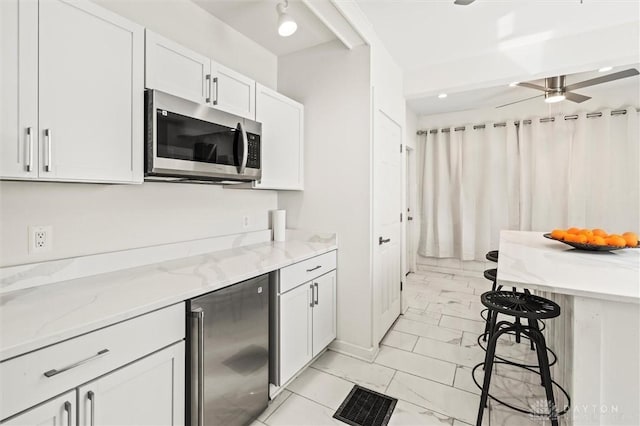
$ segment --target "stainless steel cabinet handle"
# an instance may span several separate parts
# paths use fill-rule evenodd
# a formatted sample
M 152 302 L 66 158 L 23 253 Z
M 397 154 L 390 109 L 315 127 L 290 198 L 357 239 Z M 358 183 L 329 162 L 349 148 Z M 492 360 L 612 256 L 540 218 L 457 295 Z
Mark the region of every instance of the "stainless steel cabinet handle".
M 45 138 L 46 148 L 44 170 L 46 172 L 52 172 L 52 133 L 50 129 L 45 129 Z
M 314 286 L 312 282 L 310 285 L 311 292 L 311 296 L 310 307 L 313 307 L 315 303 L 314 290 Z
M 87 398 L 89 399 L 90 403 L 91 414 L 90 415 L 90 426 L 94 426 L 95 424 L 95 394 L 92 390 L 87 393 Z
M 49 378 L 84 364 L 102 357 L 109 353 L 109 349 L 103 349 L 94 355 L 82 360 L 76 362 L 60 369 L 53 369 L 45 372 L 44 375 Z
M 391 240 L 390 238 L 384 239 L 382 238 L 384 237 L 379 237 L 379 245 L 383 245 L 382 244 L 390 242 Z
M 320 266 L 322 265 L 318 265 L 310 269 L 305 270 L 308 272 L 311 272 L 316 270 L 322 267 Z
M 67 418 L 67 426 L 72 426 L 71 404 L 71 403 L 67 401 L 64 404 L 64 411 L 66 412 Z
M 204 343 L 204 312 L 202 308 L 196 308 L 191 311 L 192 325 L 192 331 L 195 327 L 195 338 L 191 340 L 197 342 L 197 349 L 194 351 L 192 346 L 191 357 L 191 365 L 194 365 L 194 360 L 197 367 L 197 371 L 196 376 L 197 386 L 191 389 L 192 394 L 191 397 L 191 413 L 192 419 L 197 417 L 197 426 L 204 426 Z M 197 393 L 197 396 L 194 398 L 193 392 Z M 194 407 L 194 400 L 196 404 Z
M 211 101 L 211 76 L 212 75 L 208 74 L 205 76 L 205 80 L 206 88 L 207 92 L 206 103 L 210 103 Z
M 215 96 L 213 101 L 213 105 L 217 105 L 218 103 L 218 86 L 219 82 L 218 81 L 218 77 L 216 77 L 213 79 L 213 83 L 215 88 Z
M 240 121 L 237 126 L 237 128 L 241 133 L 243 144 L 242 162 L 240 166 L 239 171 L 240 174 L 244 173 L 244 171 L 246 167 L 248 159 L 248 139 L 247 134 L 242 123 Z
M 33 158 L 33 142 L 32 127 L 28 127 L 27 130 L 27 150 L 26 163 L 25 167 L 27 172 L 31 172 L 32 170 Z
M 318 305 L 319 296 L 319 292 L 318 283 L 314 283 L 315 291 L 315 305 Z

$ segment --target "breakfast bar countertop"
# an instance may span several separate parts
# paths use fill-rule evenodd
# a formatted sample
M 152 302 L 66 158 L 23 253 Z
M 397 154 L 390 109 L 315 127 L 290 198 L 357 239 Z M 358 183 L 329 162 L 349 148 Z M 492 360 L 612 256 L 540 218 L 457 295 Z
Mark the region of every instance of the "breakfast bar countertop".
M 578 250 L 563 243 L 544 238 L 542 232 L 510 231 L 502 231 L 500 235 L 498 270 L 497 280 L 499 285 L 522 287 L 555 293 L 622 302 L 640 303 L 640 248 L 630 248 L 606 252 L 593 252 Z

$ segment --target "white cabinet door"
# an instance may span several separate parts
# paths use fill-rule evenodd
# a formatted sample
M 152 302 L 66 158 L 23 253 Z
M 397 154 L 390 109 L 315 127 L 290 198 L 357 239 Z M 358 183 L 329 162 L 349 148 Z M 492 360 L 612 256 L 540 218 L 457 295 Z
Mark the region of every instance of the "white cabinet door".
M 6 421 L 0 423 L 2 426 L 32 426 L 36 425 L 41 426 L 70 426 L 75 425 L 76 399 L 76 392 L 73 390 L 50 400 L 26 411 Z
M 78 388 L 79 403 L 78 412 L 78 426 L 136 425 L 163 426 L 184 425 L 185 377 L 184 342 L 180 342 Z
M 314 290 L 313 325 L 313 355 L 314 357 L 324 349 L 336 336 L 336 272 L 335 270 L 313 280 Z
M 47 0 L 39 2 L 39 74 L 40 180 L 55 180 L 132 183 L 143 181 L 143 159 L 144 35 L 143 28 L 86 0 Z
M 255 102 L 256 88 L 255 81 L 235 71 L 213 61 L 211 62 L 213 82 L 213 95 L 212 104 L 215 108 L 253 120 L 255 120 Z
M 256 188 L 268 189 L 303 190 L 303 174 L 304 106 L 260 84 L 256 84 L 256 121 L 262 123 L 261 149 L 262 157 L 262 179 L 254 184 Z
M 33 179 L 38 177 L 38 151 L 38 108 L 38 5 L 37 0 L 1 0 L 0 6 L 0 178 Z
M 310 284 L 304 284 L 286 293 L 280 295 L 280 364 L 280 383 L 284 384 L 305 365 L 312 359 L 312 294 Z
M 185 99 L 204 104 L 210 102 L 210 87 L 211 62 L 209 58 L 192 51 L 172 41 L 150 31 L 146 29 L 146 67 L 145 84 L 147 88 L 159 90 Z

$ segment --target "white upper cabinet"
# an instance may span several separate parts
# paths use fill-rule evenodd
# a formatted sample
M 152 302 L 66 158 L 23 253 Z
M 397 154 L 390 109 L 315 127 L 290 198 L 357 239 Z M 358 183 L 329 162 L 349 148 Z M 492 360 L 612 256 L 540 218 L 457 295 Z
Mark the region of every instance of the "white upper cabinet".
M 38 175 L 38 111 L 37 107 L 38 89 L 38 41 L 37 36 L 38 8 L 37 0 L 0 0 L 0 160 L 0 178 L 36 179 Z
M 202 55 L 146 29 L 146 75 L 145 84 L 147 88 L 159 90 L 195 102 L 207 105 L 240 116 L 255 120 L 255 81 Z
M 210 84 L 211 64 L 211 59 L 185 48 L 181 45 L 152 32 L 146 29 L 146 87 L 158 90 L 202 104 L 211 102 Z
M 143 176 L 143 119 L 144 37 L 143 28 L 86 0 L 8 0 L 1 2 L 3 50 L 2 75 L 2 145 L 1 177 L 12 179 L 33 179 L 55 181 L 141 183 Z
M 300 190 L 304 188 L 303 152 L 304 130 L 304 109 L 303 105 L 284 96 L 260 84 L 256 84 L 256 121 L 262 122 L 262 179 L 254 184 L 254 188 L 267 189 Z
M 216 108 L 237 115 L 254 120 L 256 119 L 256 85 L 255 81 L 216 62 L 212 61 L 212 105 Z
M 143 103 L 144 37 L 143 28 L 89 2 L 69 2 L 61 0 L 41 0 L 39 6 L 39 61 L 40 179 L 52 180 L 124 182 L 142 181 L 143 151 Z

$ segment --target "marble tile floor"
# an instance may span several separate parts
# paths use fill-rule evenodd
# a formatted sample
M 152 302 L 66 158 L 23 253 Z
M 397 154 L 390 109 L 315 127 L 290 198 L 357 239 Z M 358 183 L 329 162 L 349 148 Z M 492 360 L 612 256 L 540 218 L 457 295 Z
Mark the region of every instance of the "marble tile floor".
M 417 273 L 408 276 L 405 288 L 405 310 L 382 341 L 379 352 L 373 364 L 328 350 L 275 398 L 252 426 L 345 425 L 332 417 L 355 383 L 393 397 L 399 400 L 389 422 L 390 426 L 446 425 L 459 426 L 475 424 L 480 394 L 471 377 L 472 368 L 484 359 L 484 351 L 478 347 L 477 337 L 485 328 L 479 314 L 483 307 L 479 300 L 479 295 L 490 288 L 490 283 L 482 278 L 482 271 L 461 270 L 459 275 L 455 269 L 439 272 L 429 270 L 424 264 Z M 492 378 L 491 392 L 515 405 L 537 407 L 546 399 L 538 377 L 524 370 L 498 364 Z M 489 408 L 485 411 L 483 425 L 545 426 L 550 424 L 549 420 L 522 414 L 490 401 Z M 518 344 L 506 337 L 499 345 L 498 353 L 507 358 L 525 360 L 532 364 L 536 363 L 535 353 L 530 351 L 526 340 Z M 566 419 L 561 418 L 561 425 L 566 424 Z M 561 398 L 558 405 L 565 403 Z

